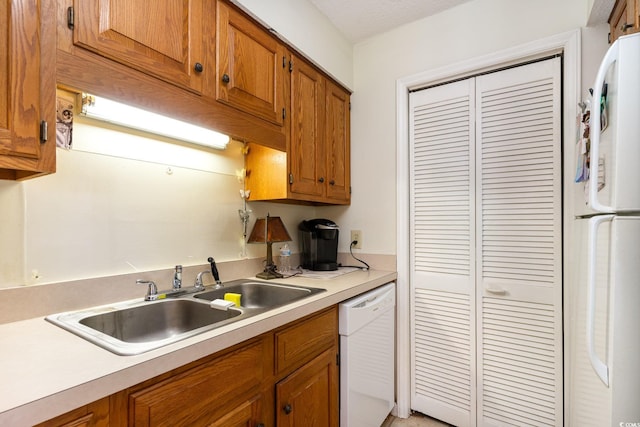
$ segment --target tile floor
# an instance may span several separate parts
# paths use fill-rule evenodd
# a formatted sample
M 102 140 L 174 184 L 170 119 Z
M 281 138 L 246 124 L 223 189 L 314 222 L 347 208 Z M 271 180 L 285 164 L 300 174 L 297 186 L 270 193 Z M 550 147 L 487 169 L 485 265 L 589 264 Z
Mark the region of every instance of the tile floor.
M 381 427 L 447 427 L 451 425 L 429 417 L 420 413 L 414 412 L 410 417 L 406 419 L 396 418 L 390 415 L 385 421 Z

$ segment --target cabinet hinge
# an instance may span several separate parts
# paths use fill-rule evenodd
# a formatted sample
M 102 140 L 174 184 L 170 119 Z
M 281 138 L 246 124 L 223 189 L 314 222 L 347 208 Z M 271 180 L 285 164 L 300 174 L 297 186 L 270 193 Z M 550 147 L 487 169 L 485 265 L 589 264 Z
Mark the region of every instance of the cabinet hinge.
M 284 55 L 282 58 L 282 67 L 285 68 L 286 66 L 286 58 Z
M 73 6 L 69 6 L 67 10 L 67 24 L 69 29 L 73 30 L 74 28 L 74 10 Z
M 292 173 L 290 173 L 289 176 L 289 184 L 293 184 L 294 180 L 294 178 Z
M 340 366 L 340 356 L 337 352 L 336 354 L 336 365 L 339 366 Z
M 282 110 L 282 118 L 283 120 L 286 119 L 286 110 L 284 107 Z
M 289 62 L 289 72 L 291 73 L 293 70 L 293 62 L 291 59 Z
M 43 144 L 47 142 L 48 138 L 48 125 L 47 121 L 43 120 L 42 120 L 40 124 L 40 143 Z
M 352 194 L 352 188 L 350 185 L 349 190 L 349 194 Z

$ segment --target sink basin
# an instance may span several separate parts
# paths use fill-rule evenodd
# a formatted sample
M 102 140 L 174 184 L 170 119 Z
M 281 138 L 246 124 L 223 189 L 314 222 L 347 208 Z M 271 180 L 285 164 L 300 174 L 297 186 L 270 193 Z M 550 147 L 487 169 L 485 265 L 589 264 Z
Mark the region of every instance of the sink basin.
M 224 311 L 211 308 L 209 304 L 196 300 L 179 298 L 181 299 L 166 299 L 150 302 L 124 303 L 82 311 L 59 314 L 47 317 L 49 321 L 106 349 L 121 355 L 139 354 L 215 328 L 227 324 L 243 314 L 242 309 L 234 308 Z
M 241 295 L 241 307 L 251 309 L 269 309 L 278 307 L 307 297 L 323 291 L 324 289 L 297 286 L 263 282 L 242 280 L 228 283 L 222 288 L 196 294 L 195 298 L 211 301 L 217 299 L 224 299 L 224 293 L 236 293 Z
M 250 280 L 239 280 L 225 283 L 222 288 L 190 293 L 188 289 L 181 295 L 149 302 L 138 300 L 119 303 L 83 310 L 56 314 L 45 317 L 48 321 L 65 329 L 101 347 L 120 355 L 133 355 L 143 353 L 269 310 L 310 296 L 326 290 L 324 289 Z M 224 293 L 236 293 L 241 295 L 241 306 L 222 310 L 210 307 L 209 302 L 218 299 L 224 299 Z
M 227 320 L 241 314 L 240 310 L 215 310 L 204 304 L 200 304 L 191 300 L 177 299 L 157 303 L 103 313 L 84 318 L 78 323 L 125 342 L 136 343 L 161 340 L 212 324 Z

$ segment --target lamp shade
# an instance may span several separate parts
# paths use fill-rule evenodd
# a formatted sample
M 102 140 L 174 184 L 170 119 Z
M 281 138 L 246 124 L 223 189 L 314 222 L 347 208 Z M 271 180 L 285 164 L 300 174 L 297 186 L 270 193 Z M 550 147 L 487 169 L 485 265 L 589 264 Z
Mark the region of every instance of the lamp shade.
M 248 243 L 267 243 L 267 248 L 266 259 L 264 271 L 256 274 L 256 277 L 266 279 L 280 278 L 284 276 L 276 271 L 276 267 L 273 262 L 272 249 L 272 242 L 283 242 L 292 240 L 283 223 L 280 217 L 272 217 L 268 215 L 266 218 L 258 218 L 248 239 Z
M 284 242 L 292 240 L 280 217 L 266 215 L 268 216 L 264 218 L 258 218 L 255 223 L 252 231 L 248 239 L 248 243 L 261 243 Z

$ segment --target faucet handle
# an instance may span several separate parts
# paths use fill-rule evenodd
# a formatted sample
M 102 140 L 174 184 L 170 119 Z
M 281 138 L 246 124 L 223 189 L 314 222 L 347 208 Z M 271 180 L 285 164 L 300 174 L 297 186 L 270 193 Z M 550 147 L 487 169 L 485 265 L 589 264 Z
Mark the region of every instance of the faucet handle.
M 182 265 L 176 265 L 175 267 L 173 280 L 172 283 L 172 289 L 175 291 L 180 290 L 182 285 Z
M 148 286 L 147 294 L 144 296 L 145 301 L 153 301 L 157 299 L 158 297 L 158 293 L 156 284 L 152 281 L 148 280 L 144 280 L 138 279 L 137 281 L 136 279 L 136 284 L 147 284 Z

